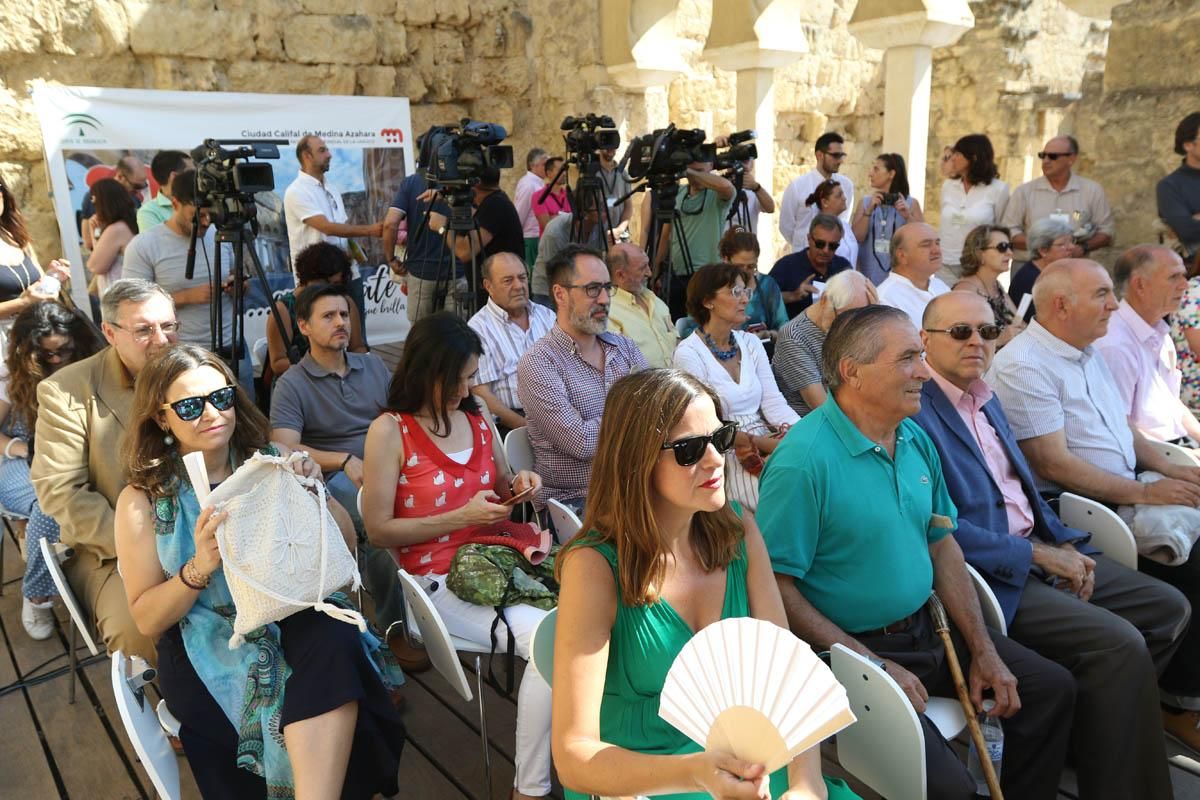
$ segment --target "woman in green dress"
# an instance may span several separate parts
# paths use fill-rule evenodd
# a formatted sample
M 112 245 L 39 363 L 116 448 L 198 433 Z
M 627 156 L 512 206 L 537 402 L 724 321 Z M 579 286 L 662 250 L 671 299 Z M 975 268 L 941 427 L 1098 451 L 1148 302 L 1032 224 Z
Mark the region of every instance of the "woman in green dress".
M 723 752 L 707 752 L 658 716 L 659 698 L 667 673 L 678 653 L 697 631 L 723 618 L 751 616 L 788 627 L 763 540 L 750 515 L 742 517 L 727 502 L 724 485 L 724 453 L 731 447 L 736 428 L 718 419 L 719 400 L 702 382 L 679 370 L 649 370 L 623 378 L 609 390 L 595 456 L 581 535 L 559 557 L 561 589 L 555 649 L 552 742 L 555 765 L 570 799 L 648 795 L 676 800 L 779 798 L 794 800 L 856 797 L 843 783 L 821 778 L 819 750 L 814 747 L 769 777 L 761 764 L 749 764 Z

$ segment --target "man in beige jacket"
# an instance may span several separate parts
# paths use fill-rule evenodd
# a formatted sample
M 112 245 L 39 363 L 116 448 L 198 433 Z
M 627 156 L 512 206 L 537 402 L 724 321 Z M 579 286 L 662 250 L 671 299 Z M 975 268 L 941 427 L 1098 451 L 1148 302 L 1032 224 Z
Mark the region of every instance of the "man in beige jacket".
M 77 598 L 93 613 L 98 633 L 110 651 L 118 649 L 156 662 L 154 646 L 134 625 L 117 567 L 114 534 L 114 505 L 125 484 L 120 458 L 121 440 L 129 424 L 135 376 L 151 356 L 177 340 L 178 325 L 171 296 L 156 284 L 144 280 L 124 279 L 113 283 L 102 300 L 102 331 L 111 346 L 91 357 L 63 368 L 38 386 L 39 409 L 31 477 L 42 510 L 61 525 L 61 541 L 74 549 L 74 556 L 63 566 Z

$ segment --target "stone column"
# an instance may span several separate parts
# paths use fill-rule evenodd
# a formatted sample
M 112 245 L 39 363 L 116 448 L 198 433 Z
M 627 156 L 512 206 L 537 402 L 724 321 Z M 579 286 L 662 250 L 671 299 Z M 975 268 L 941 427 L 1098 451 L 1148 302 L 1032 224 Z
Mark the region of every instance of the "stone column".
M 759 133 L 756 142 L 758 156 L 755 163 L 755 179 L 773 193 L 774 180 L 775 136 L 774 69 L 753 68 L 737 71 L 736 108 L 736 125 L 739 130 L 753 129 Z M 771 215 L 769 225 L 764 218 L 756 233 L 761 250 L 760 261 L 760 270 L 768 272 L 775 259 L 774 232 L 776 215 Z
M 925 167 L 927 153 L 933 48 L 951 45 L 975 24 L 966 0 L 913 0 L 899 5 L 890 0 L 860 0 L 849 25 L 850 32 L 868 47 L 885 50 L 886 85 L 883 151 L 903 154 L 910 176 L 910 192 L 924 207 Z

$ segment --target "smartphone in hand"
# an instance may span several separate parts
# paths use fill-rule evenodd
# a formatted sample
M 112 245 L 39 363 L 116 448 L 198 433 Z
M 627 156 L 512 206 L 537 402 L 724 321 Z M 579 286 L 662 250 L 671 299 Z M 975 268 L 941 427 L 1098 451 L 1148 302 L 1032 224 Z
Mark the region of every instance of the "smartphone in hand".
M 531 486 L 519 493 L 514 494 L 506 500 L 501 501 L 500 505 L 507 507 L 512 507 L 530 498 L 534 491 L 534 487 Z

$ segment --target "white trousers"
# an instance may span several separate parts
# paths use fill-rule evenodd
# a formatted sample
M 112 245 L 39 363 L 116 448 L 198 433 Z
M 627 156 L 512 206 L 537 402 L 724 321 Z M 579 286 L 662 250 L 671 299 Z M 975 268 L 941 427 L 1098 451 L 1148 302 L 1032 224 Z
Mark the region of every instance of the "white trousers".
M 521 793 L 533 796 L 541 796 L 550 793 L 551 746 L 550 741 L 551 719 L 551 688 L 534 668 L 527 666 L 518 692 L 515 755 L 515 788 Z M 438 585 L 430 597 L 452 635 L 481 644 L 491 645 L 490 630 L 497 613 L 491 608 L 466 602 L 446 588 L 445 576 L 430 576 L 437 580 Z M 528 605 L 517 605 L 505 609 L 505 615 L 514 636 L 517 657 L 529 661 L 532 632 L 548 612 Z M 496 627 L 497 654 L 505 652 L 507 647 L 507 632 L 502 622 Z

